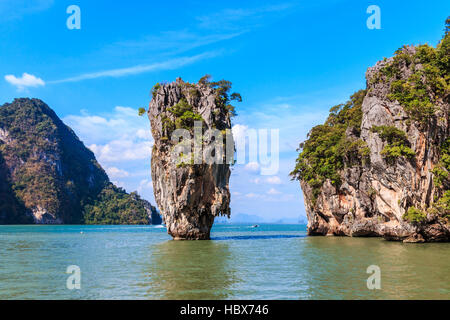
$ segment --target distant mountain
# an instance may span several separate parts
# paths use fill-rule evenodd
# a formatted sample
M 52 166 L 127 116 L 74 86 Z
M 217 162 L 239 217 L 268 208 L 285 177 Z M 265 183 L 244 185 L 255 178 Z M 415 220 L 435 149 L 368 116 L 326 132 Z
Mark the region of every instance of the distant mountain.
M 294 217 L 292 218 L 282 218 L 278 220 L 276 220 L 272 223 L 283 224 L 306 224 L 302 218 L 300 217 Z
M 306 218 L 299 217 L 291 218 L 287 217 L 283 217 L 278 219 L 267 219 L 256 215 L 246 214 L 240 213 L 242 214 L 232 214 L 230 219 L 223 217 L 219 217 L 215 219 L 215 223 L 240 223 L 244 224 L 261 223 L 288 224 L 307 224 Z
M 226 217 L 215 218 L 215 223 L 262 223 L 266 222 L 265 219 L 256 215 L 246 214 L 241 213 L 239 214 L 232 214 L 229 219 Z
M 0 224 L 24 224 L 28 223 L 47 224 L 142 224 L 161 223 L 161 219 L 156 210 L 150 203 L 142 199 L 135 193 L 128 194 L 124 190 L 113 185 L 91 151 L 85 147 L 72 130 L 62 122 L 54 112 L 42 100 L 21 98 L 14 100 L 12 104 L 7 103 L 0 107 Z

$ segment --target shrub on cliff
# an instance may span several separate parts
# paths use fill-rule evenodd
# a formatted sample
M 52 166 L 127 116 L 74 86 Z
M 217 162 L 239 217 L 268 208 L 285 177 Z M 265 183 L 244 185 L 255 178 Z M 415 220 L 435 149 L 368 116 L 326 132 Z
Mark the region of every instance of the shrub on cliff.
M 368 149 L 365 143 L 359 139 L 362 116 L 361 106 L 366 93 L 366 90 L 360 90 L 351 96 L 350 100 L 346 103 L 335 106 L 330 109 L 330 114 L 325 124 L 316 126 L 309 132 L 307 140 L 300 144 L 301 151 L 296 161 L 296 167 L 290 174 L 293 179 L 302 180 L 309 184 L 313 189 L 313 196 L 316 198 L 324 181 L 328 179 L 335 185 L 340 185 L 340 179 L 339 171 L 344 168 L 346 164 L 362 161 L 368 156 Z M 353 137 L 347 136 L 346 132 L 350 127 Z
M 189 130 L 193 129 L 195 121 L 204 121 L 201 115 L 193 107 L 190 103 L 194 104 L 200 97 L 200 92 L 202 85 L 213 89 L 215 96 L 215 101 L 219 109 L 214 112 L 214 116 L 224 117 L 229 120 L 231 117 L 236 116 L 235 106 L 231 104 L 231 101 L 243 102 L 240 94 L 235 92 L 231 93 L 232 83 L 226 80 L 222 80 L 212 83 L 210 75 L 204 75 L 196 84 L 185 82 L 180 78 L 177 79 L 177 84 L 181 89 L 182 97 L 176 104 L 171 107 L 167 108 L 168 113 L 160 115 L 162 124 L 163 140 L 169 140 L 169 137 L 175 129 L 185 129 Z M 152 95 L 154 99 L 159 91 L 163 87 L 158 83 L 152 88 Z M 225 129 L 217 127 L 220 130 Z
M 450 170 L 450 137 L 442 145 L 440 151 L 440 163 L 431 171 L 434 175 L 434 182 L 437 187 L 444 188 L 448 189 L 450 185 L 450 178 L 449 174 Z
M 415 156 L 415 152 L 410 148 L 410 144 L 404 131 L 401 130 L 393 126 L 381 126 L 373 126 L 370 131 L 378 133 L 380 137 L 386 144 L 380 154 L 385 157 L 388 162 L 394 162 L 397 158 L 401 157 L 412 158 Z
M 450 77 L 449 73 L 450 67 L 450 36 L 448 31 L 450 18 L 446 19 L 446 28 L 445 35 L 435 49 L 427 44 L 414 47 L 405 46 L 397 50 L 394 57 L 381 69 L 379 74 L 373 77 L 372 82 L 388 82 L 390 85 L 390 91 L 387 97 L 392 101 L 398 101 L 404 108 L 411 119 L 425 126 L 436 111 L 435 107 L 440 99 L 448 102 L 450 89 L 449 85 Z M 405 79 L 404 69 L 412 70 L 412 73 Z
M 216 94 L 216 104 L 228 112 L 229 116 L 233 117 L 237 115 L 235 108 L 230 102 L 233 101 L 242 102 L 242 98 L 240 94 L 235 92 L 230 94 L 230 92 L 232 85 L 231 81 L 226 80 L 222 80 L 215 82 L 211 82 L 211 75 L 205 75 L 199 80 L 199 84 L 206 85 L 214 89 Z
M 406 213 L 404 214 L 402 218 L 406 221 L 407 221 L 413 224 L 420 224 L 426 221 L 426 214 L 420 210 L 414 207 L 410 207 Z
M 167 109 L 176 117 L 175 123 L 175 127 L 178 129 L 183 128 L 188 130 L 193 128 L 195 121 L 203 121 L 201 115 L 193 111 L 193 107 L 187 102 L 186 98 L 182 98 L 179 102 L 172 107 Z

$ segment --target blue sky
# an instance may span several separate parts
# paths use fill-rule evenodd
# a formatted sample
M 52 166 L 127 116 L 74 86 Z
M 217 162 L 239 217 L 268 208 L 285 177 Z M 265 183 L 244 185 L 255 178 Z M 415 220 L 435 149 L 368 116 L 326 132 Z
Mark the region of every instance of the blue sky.
M 239 104 L 234 124 L 238 129 L 255 128 L 280 129 L 280 171 L 274 176 L 262 176 L 255 166 L 238 165 L 233 168 L 231 180 L 232 214 L 240 213 L 257 215 L 266 220 L 297 219 L 305 214 L 299 183 L 291 181 L 288 174 L 294 165 L 297 147 L 311 127 L 324 121 L 330 107 L 345 101 L 353 92 L 365 87 L 365 70 L 379 60 L 392 56 L 393 52 L 404 44 L 437 43 L 442 36 L 445 18 L 450 14 L 450 2 L 445 0 L 423 1 L 340 1 L 336 0 L 322 1 L 103 1 L 0 0 L 0 103 L 9 102 L 16 97 L 33 97 L 43 99 L 66 122 L 93 151 L 114 182 L 130 191 L 137 190 L 154 204 L 150 175 L 150 153 L 152 142 L 147 118 L 136 116 L 138 108 L 147 106 L 150 100 L 149 92 L 156 82 L 172 81 L 179 76 L 192 83 L 208 72 L 215 78 L 233 81 L 234 90 L 241 93 L 244 100 Z M 74 3 L 81 8 L 81 30 L 68 30 L 66 8 Z M 369 30 L 366 25 L 368 5 L 378 5 L 381 10 L 381 30 Z

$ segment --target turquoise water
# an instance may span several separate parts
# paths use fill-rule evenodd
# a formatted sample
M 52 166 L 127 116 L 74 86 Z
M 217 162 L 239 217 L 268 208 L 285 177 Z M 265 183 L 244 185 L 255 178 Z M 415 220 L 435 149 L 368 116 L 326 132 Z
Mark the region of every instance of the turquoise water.
M 212 241 L 172 241 L 164 228 L 152 226 L 0 226 L 0 299 L 450 299 L 450 282 L 448 276 L 450 268 L 449 244 L 406 244 L 371 238 L 306 237 L 305 226 L 295 225 L 262 225 L 257 229 L 247 225 L 217 225 L 212 229 Z M 70 265 L 78 265 L 81 271 L 81 290 L 69 290 L 66 286 L 66 268 Z M 369 274 L 365 272 L 369 265 L 378 265 L 381 271 L 381 290 L 368 290 L 366 283 Z

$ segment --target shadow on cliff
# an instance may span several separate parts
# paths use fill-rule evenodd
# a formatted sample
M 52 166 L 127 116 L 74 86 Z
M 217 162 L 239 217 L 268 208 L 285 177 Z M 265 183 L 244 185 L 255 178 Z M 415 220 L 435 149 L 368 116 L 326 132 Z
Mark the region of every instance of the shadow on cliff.
M 0 224 L 29 224 L 33 223 L 33 219 L 29 216 L 26 215 L 26 210 L 25 206 L 21 200 L 17 198 L 12 185 L 10 181 L 9 171 L 4 158 L 0 150 Z
M 215 240 L 219 241 L 226 240 L 254 240 L 273 239 L 294 238 L 304 238 L 307 236 L 305 235 L 247 235 L 243 236 L 232 236 L 216 237 L 212 237 L 211 240 Z

